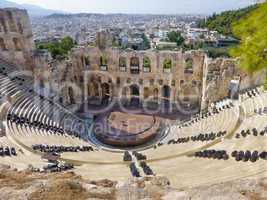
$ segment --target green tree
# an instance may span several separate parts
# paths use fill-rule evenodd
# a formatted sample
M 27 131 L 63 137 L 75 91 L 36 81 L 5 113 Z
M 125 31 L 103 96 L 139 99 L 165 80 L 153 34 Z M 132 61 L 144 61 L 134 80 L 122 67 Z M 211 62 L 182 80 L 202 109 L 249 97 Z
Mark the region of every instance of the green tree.
M 240 45 L 230 50 L 231 55 L 239 58 L 239 65 L 251 74 L 257 71 L 267 68 L 267 9 L 267 4 L 266 2 L 259 5 L 255 10 L 251 11 L 249 15 L 233 23 L 233 31 L 236 37 L 240 38 Z
M 179 46 L 183 44 L 185 40 L 182 36 L 180 32 L 172 31 L 167 34 L 168 40 L 169 42 L 173 42 L 177 43 L 177 46 Z
M 73 39 L 70 37 L 66 37 L 62 39 L 61 42 L 60 47 L 63 49 L 64 53 L 68 53 L 68 51 L 69 51 L 73 48 L 75 44 Z
M 150 49 L 151 48 L 149 39 L 147 37 L 143 32 L 142 37 L 142 38 L 144 42 L 145 49 Z
M 75 44 L 74 40 L 70 37 L 66 37 L 61 40 L 62 41 L 56 42 L 52 42 L 37 44 L 37 48 L 40 49 L 47 49 L 51 54 L 53 58 L 56 58 L 58 56 L 66 56 L 71 49 L 75 46 Z
M 232 22 L 237 21 L 242 18 L 248 15 L 251 11 L 255 10 L 258 6 L 257 4 L 252 6 L 233 11 L 226 11 L 219 14 L 214 13 L 214 14 L 207 19 L 201 20 L 198 25 L 201 28 L 207 28 L 211 30 L 215 30 L 222 34 L 227 35 L 233 36 L 232 23 Z

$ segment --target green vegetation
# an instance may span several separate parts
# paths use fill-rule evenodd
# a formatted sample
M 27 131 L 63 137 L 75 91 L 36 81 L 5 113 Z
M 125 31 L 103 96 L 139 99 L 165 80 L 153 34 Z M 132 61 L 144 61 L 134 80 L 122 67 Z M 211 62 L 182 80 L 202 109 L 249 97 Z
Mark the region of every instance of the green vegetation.
M 102 55 L 100 58 L 100 66 L 107 66 L 108 61 L 106 55 Z
M 187 44 L 184 43 L 182 46 L 183 51 L 195 50 L 202 49 L 204 46 L 203 42 L 200 41 L 198 42 Z
M 147 37 L 143 32 L 142 36 L 143 42 L 144 40 L 144 45 L 145 49 L 150 49 L 151 48 L 149 39 Z
M 252 6 L 234 11 L 229 11 L 223 12 L 220 14 L 214 14 L 206 20 L 204 20 L 200 21 L 199 26 L 201 28 L 207 28 L 211 30 L 215 30 L 224 35 L 228 35 L 233 36 L 232 22 L 240 20 L 240 19 L 245 17 L 252 11 L 256 10 L 258 7 L 258 5 L 254 5 Z
M 208 48 L 203 48 L 206 50 L 209 57 L 213 58 L 224 57 L 228 57 L 226 58 L 230 57 L 229 51 L 230 49 L 230 47 L 222 47 L 218 48 L 214 47 L 206 47 Z
M 120 57 L 119 60 L 119 66 L 122 67 L 126 67 L 127 65 L 126 58 L 124 57 Z
M 172 60 L 170 59 L 165 59 L 163 64 L 163 68 L 166 69 L 171 69 L 172 67 Z
M 151 66 L 151 62 L 149 58 L 147 57 L 146 56 L 143 60 L 143 67 L 146 68 L 150 68 Z
M 186 69 L 192 69 L 193 67 L 193 59 L 190 58 L 186 60 Z
M 53 58 L 56 58 L 57 56 L 61 56 L 65 57 L 68 53 L 75 45 L 75 44 L 74 40 L 70 37 L 65 37 L 60 41 L 56 42 L 52 42 L 44 43 L 37 44 L 37 49 L 47 49 L 51 54 Z
M 256 9 L 252 11 L 249 15 L 234 23 L 233 24 L 233 32 L 240 40 L 240 45 L 234 48 L 230 51 L 231 55 L 239 58 L 239 65 L 244 69 L 251 74 L 255 72 L 260 71 L 267 68 L 267 14 L 266 16 L 267 10 L 267 2 L 259 4 Z
M 182 36 L 180 32 L 172 31 L 168 33 L 167 36 L 168 37 L 167 41 L 169 42 L 173 42 L 177 43 L 177 46 L 181 46 L 184 42 L 185 40 Z

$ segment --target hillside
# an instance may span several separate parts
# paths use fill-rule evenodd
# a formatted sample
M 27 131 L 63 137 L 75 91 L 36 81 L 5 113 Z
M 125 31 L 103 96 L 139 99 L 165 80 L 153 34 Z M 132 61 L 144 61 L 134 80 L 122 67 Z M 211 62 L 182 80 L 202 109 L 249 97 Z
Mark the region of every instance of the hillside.
M 0 8 L 14 7 L 22 9 L 26 9 L 28 12 L 30 16 L 43 16 L 50 15 L 54 13 L 61 13 L 63 12 L 59 11 L 47 9 L 37 6 L 29 4 L 19 4 L 12 2 L 4 0 L 1 0 L 0 3 Z
M 40 173 L 34 173 L 28 170 L 19 172 L 8 168 L 9 167 L 0 166 L 0 170 L 1 174 L 0 179 L 0 199 L 18 200 L 91 200 L 123 200 L 127 199 L 136 200 L 188 200 L 219 199 L 230 200 L 235 199 L 258 200 L 262 200 L 266 199 L 267 185 L 266 179 L 254 177 L 247 180 L 246 179 L 195 188 L 179 189 L 172 188 L 168 180 L 164 177 L 150 177 L 135 179 L 129 179 L 128 181 L 124 182 L 111 181 L 106 179 L 94 181 L 95 180 L 86 180 L 72 172 L 48 174 Z
M 242 18 L 248 15 L 248 13 L 249 13 L 254 10 L 258 7 L 257 3 L 256 5 L 250 6 L 242 9 L 231 11 L 226 11 L 219 14 L 214 14 L 207 19 L 205 20 L 200 21 L 199 26 L 201 28 L 207 28 L 211 30 L 215 30 L 222 34 L 227 35 L 233 36 L 232 23 L 237 21 Z

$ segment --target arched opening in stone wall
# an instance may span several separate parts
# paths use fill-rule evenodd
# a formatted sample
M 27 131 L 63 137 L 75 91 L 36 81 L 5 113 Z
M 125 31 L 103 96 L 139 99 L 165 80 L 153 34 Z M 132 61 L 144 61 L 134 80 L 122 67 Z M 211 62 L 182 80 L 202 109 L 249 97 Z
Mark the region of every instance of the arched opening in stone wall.
M 70 103 L 71 104 L 75 104 L 74 92 L 72 87 L 69 87 L 68 90 L 69 97 Z
M 40 88 L 44 88 L 45 86 L 44 80 L 42 78 L 41 80 L 40 78 L 39 83 Z
M 120 71 L 126 71 L 127 67 L 127 62 L 125 57 L 120 57 L 119 60 L 119 65 Z
M 3 38 L 0 38 L 0 50 L 4 51 L 7 50 L 5 42 Z
M 151 61 L 149 57 L 144 57 L 143 62 L 143 68 L 144 72 L 151 72 Z
M 139 58 L 137 57 L 132 57 L 130 61 L 130 70 L 132 74 L 139 74 L 140 72 L 140 65 Z
M 17 38 L 13 38 L 13 43 L 16 51 L 21 51 L 22 49 L 21 43 L 19 39 Z
M 90 60 L 89 56 L 87 56 L 84 58 L 85 64 L 86 66 L 90 66 Z
M 169 108 L 170 104 L 171 91 L 171 87 L 167 85 L 164 85 L 162 88 L 162 98 L 163 106 L 167 108 Z
M 109 99 L 111 96 L 110 85 L 107 83 L 103 83 L 102 85 L 101 83 L 102 98 L 102 103 L 106 103 L 104 104 L 108 103 Z
M 13 15 L 11 11 L 7 11 L 8 22 L 9 26 L 9 31 L 12 32 L 17 32 L 17 29 L 16 24 L 14 20 Z
M 103 55 L 101 56 L 100 57 L 100 69 L 103 71 L 107 71 L 108 69 L 108 60 L 106 56 L 107 55 Z
M 18 26 L 19 33 L 23 34 L 23 27 L 21 22 L 19 20 L 17 23 L 17 28 Z
M 163 63 L 163 71 L 167 73 L 170 73 L 172 68 L 172 60 L 168 58 L 166 58 Z
M 0 27 L 1 25 L 0 31 L 2 31 L 6 33 L 8 32 L 8 31 L 5 21 L 4 15 L 0 13 Z
M 192 58 L 188 58 L 187 60 L 186 58 L 185 64 L 185 68 L 184 73 L 191 74 L 193 73 L 193 59 Z
M 93 96 L 98 97 L 100 96 L 99 88 L 98 83 L 94 82 L 93 85 Z
M 130 86 L 131 97 L 130 102 L 131 106 L 136 106 L 137 108 L 140 104 L 140 93 L 139 86 L 135 84 Z

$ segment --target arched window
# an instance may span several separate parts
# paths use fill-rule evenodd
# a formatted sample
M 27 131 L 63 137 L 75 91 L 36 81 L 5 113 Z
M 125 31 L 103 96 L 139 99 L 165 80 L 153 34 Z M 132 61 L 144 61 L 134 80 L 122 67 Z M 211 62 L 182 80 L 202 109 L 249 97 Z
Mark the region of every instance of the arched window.
M 18 22 L 17 23 L 17 28 L 18 26 L 19 33 L 23 34 L 23 27 L 20 21 Z
M 120 57 L 119 60 L 119 65 L 120 71 L 126 71 L 127 65 L 126 58 L 124 57 Z
M 130 69 L 132 74 L 139 74 L 140 70 L 139 58 L 137 57 L 132 57 L 130 63 Z
M 14 44 L 15 50 L 20 51 L 22 50 L 21 43 L 18 38 L 13 38 L 13 42 Z
M 6 34 L 8 32 L 5 19 L 2 13 L 0 13 L 0 22 L 1 30 L 3 30 Z
M 0 50 L 4 51 L 7 50 L 4 39 L 2 38 L 0 38 Z
M 103 71 L 107 71 L 108 65 L 108 61 L 106 56 L 104 55 L 102 56 L 100 56 L 100 69 Z
M 102 85 L 101 83 L 102 97 L 106 99 L 109 98 L 110 94 L 111 96 L 110 91 L 110 85 L 107 83 L 103 83 Z
M 170 73 L 172 66 L 172 60 L 170 59 L 165 59 L 163 63 L 163 68 L 164 72 Z
M 166 85 L 165 84 L 162 88 L 162 97 L 165 98 L 170 98 L 171 94 L 171 90 L 170 86 Z
M 90 66 L 90 60 L 89 56 L 86 56 L 85 59 L 85 64 L 86 66 Z
M 144 72 L 151 72 L 151 59 L 150 61 L 149 57 L 144 57 L 143 62 L 143 66 Z
M 186 58 L 185 65 L 185 71 L 183 72 L 191 74 L 193 73 L 193 59 L 192 58 L 188 58 L 187 60 Z
M 10 30 L 10 32 L 17 32 L 17 30 L 16 25 L 14 21 L 12 12 L 11 11 L 7 11 L 8 22 Z
M 72 87 L 69 87 L 68 90 L 70 100 L 70 104 L 75 104 L 74 92 Z

